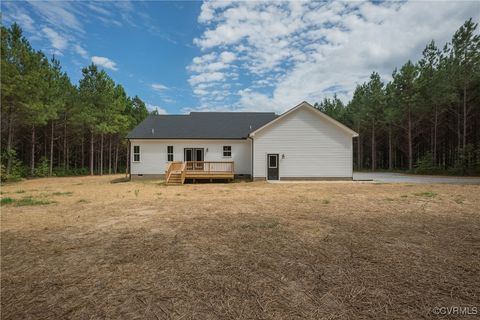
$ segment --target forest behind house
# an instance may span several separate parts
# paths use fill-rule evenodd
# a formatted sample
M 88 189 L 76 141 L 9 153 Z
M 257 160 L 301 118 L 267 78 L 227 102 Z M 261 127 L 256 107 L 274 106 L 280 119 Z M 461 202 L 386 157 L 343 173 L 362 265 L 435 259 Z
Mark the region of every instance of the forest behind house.
M 62 71 L 59 61 L 54 56 L 49 60 L 43 52 L 33 49 L 16 23 L 9 28 L 1 27 L 1 140 L 2 146 L 1 158 L 2 180 L 16 180 L 24 177 L 35 176 L 39 177 L 56 175 L 56 176 L 115 173 L 126 171 L 128 152 L 126 134 L 149 114 L 145 104 L 138 96 L 128 97 L 123 87 L 112 80 L 107 73 L 93 64 L 82 69 L 82 78 L 77 86 L 73 84 L 66 73 Z
M 408 61 L 398 69 L 394 69 L 391 82 L 385 83 L 375 71 L 371 75 L 369 81 L 356 87 L 351 101 L 345 105 L 338 98 L 326 99 L 314 105 L 319 109 L 359 133 L 359 137 L 354 140 L 354 167 L 358 170 L 406 170 L 413 173 L 480 175 L 480 36 L 478 32 L 478 25 L 469 18 L 454 34 L 451 41 L 440 49 L 434 41 L 425 46 L 421 59 L 416 63 Z
M 422 58 L 416 63 L 409 61 L 394 71 L 390 82 L 385 83 L 376 71 L 372 73 L 368 82 L 358 85 L 351 101 L 345 104 L 335 96 L 314 104 L 317 108 L 358 132 L 360 136 L 354 139 L 354 166 L 356 170 L 403 170 L 418 173 L 480 174 L 480 37 L 477 24 L 470 19 L 455 32 L 451 41 L 440 49 L 433 41 L 425 47 Z M 125 135 L 149 114 L 145 104 L 138 96 L 129 97 L 122 86 L 114 82 L 105 71 L 92 64 L 82 69 L 82 78 L 77 85 L 73 84 L 54 56 L 50 59 L 41 51 L 33 49 L 16 23 L 9 28 L 2 26 L 1 31 L 1 171 L 2 181 L 33 177 L 115 173 L 128 171 L 128 150 Z

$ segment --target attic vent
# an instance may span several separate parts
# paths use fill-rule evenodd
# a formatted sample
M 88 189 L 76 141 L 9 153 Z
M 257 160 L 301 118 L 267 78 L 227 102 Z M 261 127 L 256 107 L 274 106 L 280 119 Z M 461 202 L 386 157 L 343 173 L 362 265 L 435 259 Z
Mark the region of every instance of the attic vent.
M 152 128 L 151 131 L 152 135 L 154 135 L 154 128 Z

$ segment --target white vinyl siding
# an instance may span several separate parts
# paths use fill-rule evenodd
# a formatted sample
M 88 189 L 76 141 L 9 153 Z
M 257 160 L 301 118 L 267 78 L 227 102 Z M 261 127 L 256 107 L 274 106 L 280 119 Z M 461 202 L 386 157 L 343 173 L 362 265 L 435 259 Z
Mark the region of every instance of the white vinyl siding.
M 131 162 L 131 174 L 164 174 L 168 163 L 168 146 L 173 146 L 173 157 L 174 161 L 184 161 L 184 148 L 204 148 L 204 161 L 234 161 L 234 168 L 235 174 L 251 174 L 251 142 L 249 139 L 245 140 L 176 140 L 132 139 L 131 142 L 133 154 L 133 145 L 140 145 L 141 153 L 141 162 Z M 231 146 L 231 157 L 227 158 L 223 158 L 223 146 Z
M 262 178 L 267 176 L 267 154 L 279 154 L 279 178 L 294 177 L 352 177 L 352 135 L 318 115 L 315 110 L 306 107 L 296 110 L 261 130 L 254 135 L 254 177 Z

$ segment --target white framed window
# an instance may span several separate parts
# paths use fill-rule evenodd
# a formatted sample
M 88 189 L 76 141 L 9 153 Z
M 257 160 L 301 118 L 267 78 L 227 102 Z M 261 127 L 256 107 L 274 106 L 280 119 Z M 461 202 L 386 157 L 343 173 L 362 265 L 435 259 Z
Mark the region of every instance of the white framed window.
M 232 155 L 232 150 L 231 146 L 223 146 L 223 157 L 231 157 Z
M 140 162 L 140 146 L 136 145 L 134 145 L 133 148 L 133 162 Z
M 173 146 L 167 146 L 167 161 L 170 162 L 174 161 L 173 148 Z

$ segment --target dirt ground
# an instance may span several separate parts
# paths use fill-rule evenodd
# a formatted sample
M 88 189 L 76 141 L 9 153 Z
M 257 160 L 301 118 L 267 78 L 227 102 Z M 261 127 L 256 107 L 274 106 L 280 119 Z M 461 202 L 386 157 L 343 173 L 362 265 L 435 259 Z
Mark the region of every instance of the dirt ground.
M 480 307 L 480 185 L 425 185 L 357 183 L 281 184 L 258 183 L 204 184 L 165 186 L 157 181 L 110 183 L 115 177 L 55 178 L 31 180 L 2 186 L 2 198 L 11 197 L 13 202 L 1 207 L 1 319 L 371 319 L 442 319 L 431 311 L 435 307 Z M 43 201 L 20 206 L 20 199 L 30 198 Z

